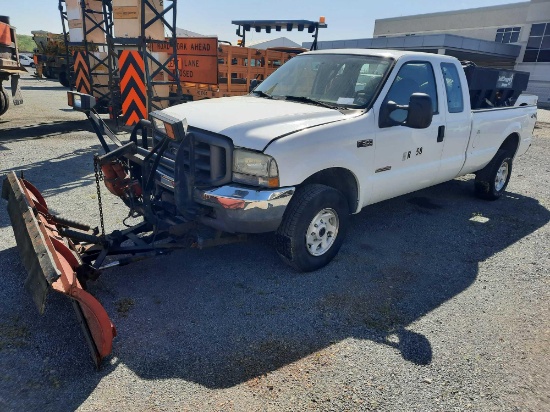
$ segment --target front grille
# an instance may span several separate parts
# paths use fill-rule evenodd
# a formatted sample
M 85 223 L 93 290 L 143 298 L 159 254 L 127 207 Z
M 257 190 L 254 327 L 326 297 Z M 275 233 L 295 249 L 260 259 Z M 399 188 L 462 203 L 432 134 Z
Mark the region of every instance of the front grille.
M 233 147 L 231 140 L 229 138 L 197 129 L 189 128 L 188 135 L 181 143 L 171 142 L 163 155 L 175 162 L 178 175 L 177 179 L 185 178 L 186 183 L 191 183 L 195 186 L 218 186 L 231 182 L 231 171 Z M 162 167 L 162 173 L 176 177 L 176 170 L 172 170 Z M 163 137 L 156 135 L 154 141 L 158 143 Z
M 193 147 L 194 149 L 194 166 L 191 158 L 192 152 L 189 145 L 185 145 L 181 148 L 184 150 L 183 161 L 184 172 L 190 175 L 193 165 L 195 171 L 194 176 L 196 184 L 208 184 L 224 178 L 227 172 L 227 157 L 226 148 L 211 144 L 195 139 Z

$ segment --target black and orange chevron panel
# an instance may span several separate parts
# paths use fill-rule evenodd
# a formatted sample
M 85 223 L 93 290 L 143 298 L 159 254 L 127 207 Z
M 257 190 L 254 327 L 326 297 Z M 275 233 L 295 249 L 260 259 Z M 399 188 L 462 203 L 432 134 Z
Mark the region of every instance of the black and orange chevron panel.
M 76 82 L 76 90 L 80 93 L 91 94 L 92 91 L 90 83 L 89 68 L 88 63 L 86 57 L 86 52 L 80 52 L 78 51 L 74 53 L 74 67 Z
M 120 76 L 121 80 L 120 82 L 122 105 L 123 120 L 125 125 L 132 126 L 139 122 L 140 119 L 147 119 L 147 112 L 146 93 L 144 69 L 144 61 L 138 51 L 125 50 L 120 52 L 119 60 Z

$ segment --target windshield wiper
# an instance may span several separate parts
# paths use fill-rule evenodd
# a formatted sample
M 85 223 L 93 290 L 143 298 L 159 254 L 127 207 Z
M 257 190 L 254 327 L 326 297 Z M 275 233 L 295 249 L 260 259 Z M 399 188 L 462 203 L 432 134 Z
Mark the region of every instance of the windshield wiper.
M 309 97 L 303 96 L 296 96 L 288 95 L 286 96 L 281 96 L 286 100 L 300 102 L 314 104 L 323 107 L 339 110 L 341 108 L 340 107 L 323 102 Z
M 255 90 L 251 93 L 253 93 L 259 97 L 267 98 L 269 99 L 273 99 L 273 96 L 262 91 L 258 90 Z

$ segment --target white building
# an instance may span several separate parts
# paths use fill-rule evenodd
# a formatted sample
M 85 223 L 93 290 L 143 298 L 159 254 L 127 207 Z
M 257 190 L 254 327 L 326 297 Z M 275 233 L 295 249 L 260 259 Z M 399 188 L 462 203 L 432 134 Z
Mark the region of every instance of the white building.
M 194 32 L 184 29 L 176 27 L 176 36 L 179 37 L 217 37 L 214 35 L 210 35 L 208 36 Z
M 530 72 L 528 92 L 538 95 L 540 105 L 550 106 L 550 0 L 533 0 L 517 3 L 488 7 L 375 20 L 374 38 L 336 41 L 320 41 L 319 49 L 351 47 L 403 49 L 452 55 L 462 60 L 470 60 L 480 65 L 515 69 Z
M 297 43 L 291 40 L 286 37 L 280 37 L 274 39 L 266 40 L 250 41 L 246 41 L 246 46 L 258 49 L 265 49 L 275 47 L 301 48 L 300 44 Z

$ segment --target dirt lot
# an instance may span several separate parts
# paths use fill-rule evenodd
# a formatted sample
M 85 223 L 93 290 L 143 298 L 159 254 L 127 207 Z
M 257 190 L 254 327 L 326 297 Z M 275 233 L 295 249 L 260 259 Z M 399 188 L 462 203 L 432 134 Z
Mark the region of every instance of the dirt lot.
M 23 286 L 24 274 L 3 200 L 0 207 L 0 411 L 136 410 L 141 411 L 355 410 L 412 411 L 448 410 L 505 411 L 550 410 L 550 161 L 550 123 L 539 123 L 531 150 L 516 161 L 507 196 L 494 203 L 473 198 L 471 176 L 375 205 L 353 217 L 350 234 L 335 262 L 315 273 L 299 274 L 284 266 L 275 255 L 270 235 L 252 237 L 248 242 L 203 250 L 187 250 L 106 271 L 89 289 L 104 305 L 118 329 L 112 356 L 99 373 L 94 370 L 69 301 L 51 293 L 44 316 L 40 316 Z M 28 78 L 23 82 L 24 106 L 12 108 L 0 121 L 0 175 L 18 169 L 44 193 L 51 207 L 69 218 L 99 224 L 91 154 L 101 150 L 83 115 L 67 109 L 64 91 L 55 82 Z M 126 212 L 118 200 L 104 191 L 108 230 L 118 227 Z M 539 111 L 539 120 L 549 118 L 548 112 Z

